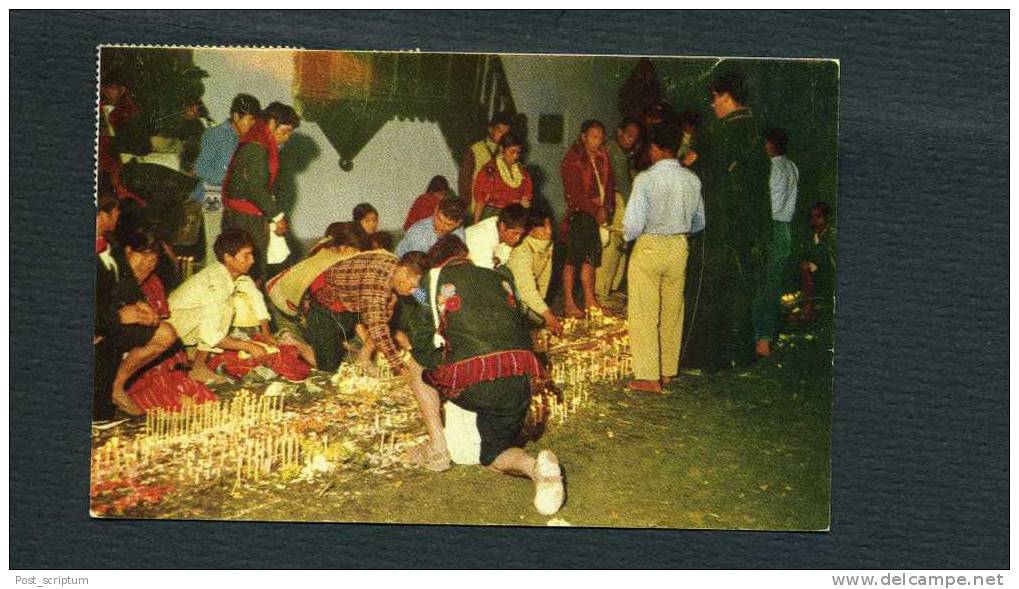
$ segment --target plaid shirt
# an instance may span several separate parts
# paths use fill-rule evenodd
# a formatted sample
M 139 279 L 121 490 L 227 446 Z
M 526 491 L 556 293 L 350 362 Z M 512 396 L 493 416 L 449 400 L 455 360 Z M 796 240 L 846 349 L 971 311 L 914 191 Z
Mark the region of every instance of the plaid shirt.
M 368 332 L 370 340 L 384 355 L 394 371 L 399 371 L 405 368 L 390 334 L 389 323 L 396 301 L 390 282 L 399 260 L 389 252 L 368 252 L 334 264 L 324 274 L 326 284 L 314 294 L 323 305 L 334 306 L 337 302 L 352 312 L 358 313 Z

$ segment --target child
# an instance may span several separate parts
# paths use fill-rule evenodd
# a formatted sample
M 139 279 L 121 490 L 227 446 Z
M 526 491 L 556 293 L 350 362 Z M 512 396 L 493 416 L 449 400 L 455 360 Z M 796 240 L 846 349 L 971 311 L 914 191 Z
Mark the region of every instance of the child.
M 798 323 L 813 321 L 816 317 L 819 309 L 830 312 L 834 297 L 836 252 L 836 233 L 830 223 L 831 211 L 830 205 L 819 201 L 811 205 L 809 221 L 813 231 L 811 239 L 805 244 L 799 267 L 802 283 L 803 308 L 799 315 L 790 319 Z
M 369 203 L 360 203 L 353 208 L 352 215 L 353 221 L 361 225 L 365 232 L 369 236 L 375 234 L 378 229 L 379 221 L 378 211 Z
M 782 279 L 791 250 L 790 225 L 795 212 L 798 195 L 799 172 L 797 166 L 785 156 L 789 139 L 782 129 L 772 128 L 765 131 L 765 151 L 770 159 L 770 175 L 769 179 L 772 217 L 772 242 L 767 254 L 767 268 L 763 285 L 755 297 L 753 315 L 756 354 L 760 357 L 768 357 L 771 352 L 771 344 L 776 331 L 776 322 L 779 316 L 779 305 Z

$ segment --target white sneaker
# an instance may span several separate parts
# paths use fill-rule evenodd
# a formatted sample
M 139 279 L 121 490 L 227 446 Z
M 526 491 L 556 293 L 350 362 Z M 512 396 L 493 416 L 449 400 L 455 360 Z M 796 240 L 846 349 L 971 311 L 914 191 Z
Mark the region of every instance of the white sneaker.
M 551 450 L 543 450 L 538 455 L 534 471 L 535 492 L 534 505 L 538 512 L 544 515 L 553 515 L 560 509 L 564 500 L 564 489 L 560 466 L 557 458 Z

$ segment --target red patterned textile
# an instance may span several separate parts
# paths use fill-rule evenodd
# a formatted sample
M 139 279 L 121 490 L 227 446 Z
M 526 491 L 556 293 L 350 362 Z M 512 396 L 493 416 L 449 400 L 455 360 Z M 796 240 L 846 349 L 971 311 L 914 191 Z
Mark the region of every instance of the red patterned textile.
M 160 318 L 165 319 L 170 316 L 170 311 L 164 285 L 159 277 L 153 273 L 141 284 L 141 288 L 148 303 L 156 312 Z
M 183 396 L 188 396 L 196 404 L 218 400 L 217 396 L 205 385 L 190 379 L 185 371 L 178 369 L 177 365 L 186 364 L 187 358 L 183 350 L 143 373 L 132 385 L 127 392 L 132 401 L 142 409 L 146 411 L 157 408 L 174 411 L 180 410 Z
M 285 379 L 293 381 L 303 381 L 310 373 L 311 367 L 300 357 L 297 347 L 288 345 L 280 345 L 279 352 L 256 358 L 250 357 L 241 359 L 237 351 L 230 350 L 214 356 L 209 360 L 208 365 L 212 370 L 217 370 L 221 365 L 226 374 L 236 378 L 241 378 L 254 368 L 261 365 L 269 368 Z
M 325 274 L 324 272 L 314 280 L 309 287 L 309 290 L 322 305 L 331 310 L 339 313 L 348 312 L 349 310 L 342 302 L 337 299 L 331 299 L 318 296 L 318 291 L 327 285 Z
M 469 358 L 455 363 L 441 365 L 434 369 L 423 372 L 423 379 L 437 390 L 445 399 L 456 399 L 463 390 L 477 383 L 506 377 L 527 375 L 531 377 L 532 390 L 538 389 L 545 376 L 544 368 L 536 356 L 529 350 L 507 350 Z

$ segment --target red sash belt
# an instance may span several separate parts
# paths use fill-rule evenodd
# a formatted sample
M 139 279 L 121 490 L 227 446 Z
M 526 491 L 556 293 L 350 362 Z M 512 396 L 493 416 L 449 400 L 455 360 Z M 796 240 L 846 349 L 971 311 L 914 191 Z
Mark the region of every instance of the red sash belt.
M 240 213 L 261 217 L 263 214 L 261 210 L 254 204 L 250 201 L 223 196 L 222 199 L 223 205 L 228 208 Z
M 327 299 L 318 293 L 326 285 L 325 272 L 314 280 L 309 287 L 310 292 L 314 295 L 317 301 L 325 307 L 333 312 L 342 313 L 351 311 L 339 300 Z
M 444 398 L 451 399 L 457 398 L 463 390 L 477 383 L 515 376 L 529 375 L 533 391 L 537 385 L 537 381 L 543 379 L 545 371 L 537 357 L 530 350 L 507 350 L 470 358 L 453 363 L 442 365 L 423 374 L 424 380 L 439 391 Z

